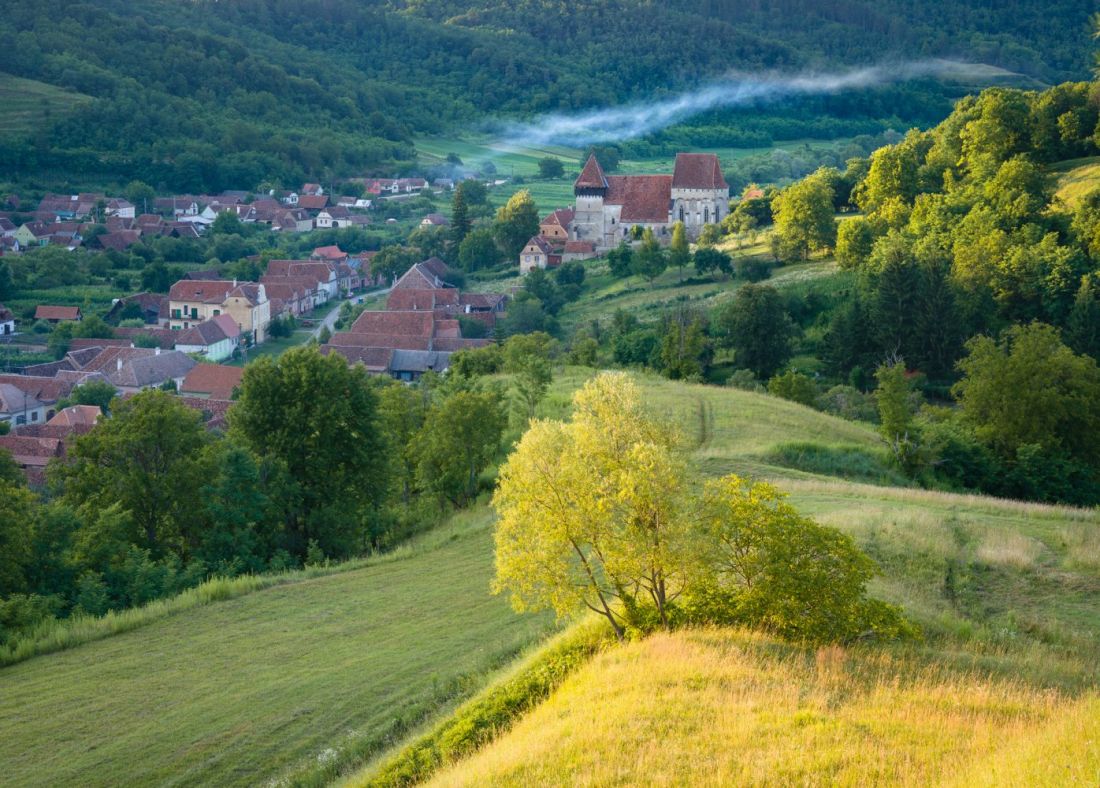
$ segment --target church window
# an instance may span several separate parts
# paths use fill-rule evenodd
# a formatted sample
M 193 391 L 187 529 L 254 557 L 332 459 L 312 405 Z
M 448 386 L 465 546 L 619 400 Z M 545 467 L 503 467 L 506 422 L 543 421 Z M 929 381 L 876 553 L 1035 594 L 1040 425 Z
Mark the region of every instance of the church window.
M 704 223 L 709 223 L 710 219 L 709 211 L 709 207 L 704 207 Z
M 685 210 L 683 205 L 679 205 L 679 219 L 682 223 L 684 220 L 685 214 Z

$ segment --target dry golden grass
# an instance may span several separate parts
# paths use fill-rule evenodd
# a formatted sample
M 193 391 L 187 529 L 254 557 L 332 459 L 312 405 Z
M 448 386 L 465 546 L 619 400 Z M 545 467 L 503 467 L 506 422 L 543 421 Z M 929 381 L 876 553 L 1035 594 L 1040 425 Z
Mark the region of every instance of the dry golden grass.
M 1100 764 L 1097 730 L 1098 699 L 1075 703 L 1059 693 L 972 673 L 953 673 L 896 652 L 831 648 L 812 653 L 785 646 L 762 635 L 729 630 L 665 633 L 600 655 L 563 685 L 552 698 L 479 754 L 440 773 L 432 784 L 443 786 L 480 785 L 938 785 L 952 783 L 962 773 L 989 774 L 986 764 L 1011 764 L 1016 751 L 1034 753 L 1026 764 L 1001 771 L 1020 780 L 983 780 L 1000 784 L 1029 784 L 1035 769 L 1094 786 Z M 1090 738 L 1069 748 L 1050 748 L 1066 735 L 1091 726 Z M 1073 729 L 1065 726 L 1068 713 L 1075 722 Z

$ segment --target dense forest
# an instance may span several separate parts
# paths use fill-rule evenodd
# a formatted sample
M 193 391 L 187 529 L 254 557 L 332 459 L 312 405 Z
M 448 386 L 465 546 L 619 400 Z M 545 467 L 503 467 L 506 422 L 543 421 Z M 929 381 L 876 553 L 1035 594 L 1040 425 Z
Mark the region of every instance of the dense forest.
M 0 21 L 0 71 L 89 96 L 0 145 L 0 176 L 9 180 L 77 178 L 90 182 L 124 182 L 136 178 L 168 190 L 209 191 L 348 174 L 387 173 L 412 167 L 412 135 L 477 126 L 492 118 L 572 110 L 644 98 L 692 86 L 732 70 L 806 70 L 908 57 L 951 56 L 985 62 L 1046 82 L 1083 76 L 1088 63 L 1086 28 L 1091 5 L 1083 0 L 1017 4 L 1004 11 L 976 2 L 927 7 L 908 2 L 749 3 L 653 4 L 631 0 L 561 4 L 540 1 L 499 3 L 239 0 L 233 3 L 106 0 L 97 4 L 13 0 Z M 719 113 L 692 122 L 693 144 L 764 145 L 775 139 L 846 136 L 932 123 L 946 115 L 957 87 L 915 83 L 853 95 L 830 96 L 799 105 Z M 657 146 L 682 145 L 683 129 L 646 141 Z

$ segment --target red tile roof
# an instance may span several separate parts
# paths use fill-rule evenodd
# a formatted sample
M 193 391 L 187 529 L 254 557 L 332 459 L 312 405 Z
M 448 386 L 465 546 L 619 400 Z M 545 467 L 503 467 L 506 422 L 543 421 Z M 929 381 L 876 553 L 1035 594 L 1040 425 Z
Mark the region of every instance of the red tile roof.
M 298 200 L 297 207 L 309 210 L 320 210 L 324 208 L 328 205 L 328 197 L 324 195 L 310 195 L 300 195 Z
M 670 219 L 672 176 L 664 175 L 639 175 L 637 176 L 612 176 L 608 178 L 608 191 L 604 198 L 605 204 L 621 206 L 620 221 L 624 223 L 665 223 Z
M 410 336 L 432 337 L 434 329 L 434 315 L 430 311 L 368 311 L 361 313 L 350 330 L 355 333 L 394 334 Z
M 181 280 L 172 285 L 169 292 L 169 300 L 177 302 L 219 304 L 223 302 L 229 293 L 235 286 L 233 282 L 228 280 Z
M 574 183 L 574 189 L 606 189 L 608 186 L 608 182 L 597 159 L 593 153 L 588 159 L 580 175 Z
M 40 305 L 36 307 L 35 319 L 58 320 L 80 320 L 80 308 L 75 306 L 56 306 Z
M 722 174 L 719 160 L 716 154 L 696 153 L 680 153 L 676 155 L 672 184 L 672 188 L 683 189 L 701 189 L 705 190 L 718 189 L 728 190 L 728 185 Z
M 573 208 L 560 208 L 550 214 L 539 223 L 543 225 L 554 225 L 562 227 L 563 229 L 568 227 L 575 217 L 575 212 Z
M 230 400 L 234 389 L 240 385 L 244 370 L 240 367 L 233 367 L 217 364 L 199 364 L 188 372 L 180 389 L 181 393 L 204 394 L 214 399 Z
M 75 405 L 63 409 L 57 413 L 46 423 L 50 426 L 74 427 L 83 426 L 92 426 L 96 424 L 102 414 L 99 406 Z
M 388 369 L 394 350 L 391 348 L 363 347 L 326 344 L 320 347 L 320 352 L 325 355 L 334 352 L 344 356 L 350 364 L 361 363 L 371 372 L 384 372 Z
M 400 334 L 355 332 L 339 332 L 331 336 L 328 344 L 337 347 L 349 347 L 391 349 L 426 350 L 431 348 L 433 341 L 432 336 L 421 336 Z

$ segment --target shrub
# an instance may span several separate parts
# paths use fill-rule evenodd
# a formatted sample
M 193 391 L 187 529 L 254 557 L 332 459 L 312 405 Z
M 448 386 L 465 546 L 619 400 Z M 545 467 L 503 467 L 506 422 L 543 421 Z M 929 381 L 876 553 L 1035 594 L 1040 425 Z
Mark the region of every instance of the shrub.
M 734 371 L 726 381 L 726 385 L 730 387 L 753 392 L 762 393 L 766 391 L 765 387 L 750 369 L 740 369 Z
M 773 377 L 768 384 L 768 392 L 773 395 L 811 407 L 815 406 L 818 392 L 817 387 L 813 380 L 807 376 L 791 369 L 780 375 Z

